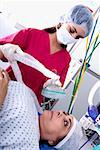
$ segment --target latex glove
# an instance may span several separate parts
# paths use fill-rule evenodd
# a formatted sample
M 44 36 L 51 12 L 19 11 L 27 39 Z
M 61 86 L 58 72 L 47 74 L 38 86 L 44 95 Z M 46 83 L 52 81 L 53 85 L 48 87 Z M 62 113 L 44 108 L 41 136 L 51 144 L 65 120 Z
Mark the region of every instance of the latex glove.
M 7 60 L 11 62 L 15 60 L 14 58 L 14 54 L 17 53 L 21 54 L 22 55 L 23 55 L 23 51 L 21 49 L 18 45 L 11 44 L 7 43 L 9 44 L 0 45 L 0 49 L 6 59 L 9 59 Z
M 7 72 L 0 68 L 0 106 L 1 106 L 7 93 L 8 85 L 10 78 Z
M 59 79 L 55 80 L 51 79 L 49 79 L 44 83 L 43 88 L 47 87 L 49 85 L 56 85 L 60 87 L 62 86 L 62 85 Z

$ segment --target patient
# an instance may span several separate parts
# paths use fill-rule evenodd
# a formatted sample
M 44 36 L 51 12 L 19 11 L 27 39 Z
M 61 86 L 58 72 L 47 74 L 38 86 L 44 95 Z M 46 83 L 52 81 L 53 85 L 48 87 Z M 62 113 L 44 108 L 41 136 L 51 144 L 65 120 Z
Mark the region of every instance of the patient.
M 50 145 L 54 147 L 59 150 L 78 150 L 79 148 L 79 142 L 82 137 L 82 132 L 81 128 L 79 124 L 76 120 L 74 116 L 68 114 L 62 111 L 44 111 L 42 115 L 38 115 L 37 109 L 35 105 L 34 100 L 36 97 L 34 93 L 32 94 L 29 88 L 25 85 L 21 83 L 15 81 L 11 81 L 8 75 L 4 70 L 0 70 L 0 150 L 4 149 L 9 150 L 7 149 L 14 150 L 39 150 L 39 142 L 40 140 L 45 141 Z

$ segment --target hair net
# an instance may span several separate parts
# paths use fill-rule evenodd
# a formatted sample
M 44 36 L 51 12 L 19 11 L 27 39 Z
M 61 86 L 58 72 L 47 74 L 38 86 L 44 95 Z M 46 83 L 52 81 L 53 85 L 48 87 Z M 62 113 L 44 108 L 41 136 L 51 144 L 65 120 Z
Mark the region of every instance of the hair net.
M 72 22 L 82 27 L 85 32 L 85 37 L 88 36 L 92 28 L 93 22 L 92 12 L 89 10 L 89 8 L 82 5 L 77 5 L 74 7 L 68 12 L 62 16 L 60 17 L 60 21 L 58 22 L 63 23 Z
M 74 118 L 74 122 L 73 125 L 71 129 L 64 139 L 58 143 L 55 147 L 56 148 L 59 150 L 78 150 L 80 145 L 79 146 L 79 142 L 83 136 L 82 128 L 81 127 L 77 120 Z

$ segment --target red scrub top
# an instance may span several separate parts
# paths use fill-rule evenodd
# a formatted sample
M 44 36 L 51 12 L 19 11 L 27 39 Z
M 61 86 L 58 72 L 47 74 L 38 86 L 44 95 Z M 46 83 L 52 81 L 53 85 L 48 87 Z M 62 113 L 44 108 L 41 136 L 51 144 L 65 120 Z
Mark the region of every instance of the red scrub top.
M 63 83 L 65 79 L 66 74 L 68 70 L 71 59 L 70 55 L 68 51 L 64 49 L 53 54 L 50 54 L 50 42 L 49 35 L 46 31 L 42 30 L 41 30 L 30 28 L 19 31 L 19 32 L 16 33 L 6 37 L 2 39 L 0 39 L 0 44 L 10 43 L 14 44 L 19 45 L 22 50 L 27 53 L 31 55 L 37 59 L 49 69 L 52 71 L 56 73 L 61 77 L 60 81 Z M 41 93 L 43 86 L 44 83 L 47 79 L 43 74 L 33 68 L 32 68 L 21 63 L 19 63 L 19 65 L 22 75 L 24 83 L 28 86 L 34 91 L 37 96 L 39 102 L 40 104 L 43 100 Z M 14 79 L 16 79 L 15 78 L 11 69 L 12 68 L 8 68 L 7 70 L 9 73 L 11 78 Z

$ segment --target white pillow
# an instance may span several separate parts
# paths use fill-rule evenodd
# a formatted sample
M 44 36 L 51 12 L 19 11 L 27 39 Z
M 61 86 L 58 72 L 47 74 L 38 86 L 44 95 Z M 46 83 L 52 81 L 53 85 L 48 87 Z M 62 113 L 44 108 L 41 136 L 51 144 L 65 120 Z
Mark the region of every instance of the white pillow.
M 6 19 L 8 18 L 2 13 L 0 13 L 0 38 L 2 38 L 6 36 L 16 32 L 17 31 L 19 31 L 15 28 L 14 27 L 9 20 L 10 19 Z

